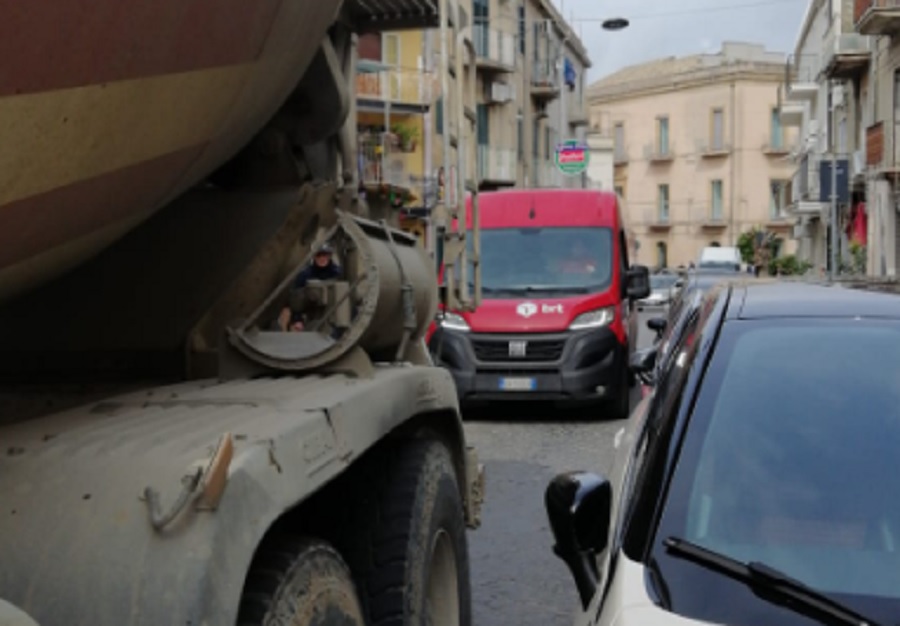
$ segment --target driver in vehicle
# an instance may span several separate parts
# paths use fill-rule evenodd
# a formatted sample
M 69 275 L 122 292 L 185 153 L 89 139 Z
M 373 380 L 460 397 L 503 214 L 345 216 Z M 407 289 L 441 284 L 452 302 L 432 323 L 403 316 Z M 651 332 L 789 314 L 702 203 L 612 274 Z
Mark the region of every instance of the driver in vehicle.
M 324 243 L 316 252 L 311 263 L 297 274 L 293 287 L 294 291 L 301 289 L 311 280 L 334 280 L 342 277 L 342 269 L 333 259 L 334 248 L 328 243 Z M 291 306 L 283 306 L 277 321 L 279 330 L 298 332 L 304 330 L 304 311 L 292 311 Z
M 577 237 L 569 248 L 567 256 L 559 264 L 558 270 L 566 274 L 578 274 L 583 275 L 596 273 L 597 269 L 597 260 L 583 240 Z

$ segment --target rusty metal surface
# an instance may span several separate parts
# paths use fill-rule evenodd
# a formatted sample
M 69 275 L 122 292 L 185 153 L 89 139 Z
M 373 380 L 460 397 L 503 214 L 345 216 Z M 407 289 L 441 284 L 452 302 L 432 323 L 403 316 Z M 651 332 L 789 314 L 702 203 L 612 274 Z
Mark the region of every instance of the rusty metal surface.
M 257 543 L 273 520 L 345 469 L 360 453 L 415 414 L 457 409 L 455 388 L 448 373 L 437 367 L 377 367 L 372 380 L 353 380 L 342 376 L 269 379 L 226 383 L 197 382 L 137 393 L 0 429 L 0 494 L 0 596 L 29 612 L 42 626 L 158 626 L 162 624 L 234 624 L 243 578 Z M 160 493 L 162 509 L 170 508 L 182 488 L 183 477 L 208 464 L 223 433 L 232 433 L 234 448 L 227 482 L 217 511 L 199 511 L 192 507 L 161 532 L 153 531 L 143 493 L 148 485 Z
M 0 8 L 0 51 L 7 60 L 0 75 L 0 128 L 5 128 L 0 153 L 0 299 L 7 299 L 84 261 L 203 178 L 245 146 L 268 123 L 302 80 L 339 13 L 340 2 L 313 0 L 276 0 L 264 3 L 201 1 L 187 6 L 180 2 L 136 0 L 56 3 L 40 0 L 16 7 Z

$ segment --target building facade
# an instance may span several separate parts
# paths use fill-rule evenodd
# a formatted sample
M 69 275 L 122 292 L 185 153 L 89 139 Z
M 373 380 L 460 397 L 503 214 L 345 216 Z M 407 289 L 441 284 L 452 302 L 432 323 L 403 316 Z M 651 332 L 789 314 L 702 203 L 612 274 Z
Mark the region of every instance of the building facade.
M 752 44 L 724 43 L 721 53 L 668 58 L 626 68 L 592 85 L 589 93 L 591 132 L 613 138 L 614 188 L 625 200 L 638 262 L 653 267 L 686 266 L 696 261 L 702 248 L 711 245 L 734 246 L 742 233 L 752 229 L 770 230 L 781 242 L 781 254 L 793 253 L 792 226 L 786 212 L 793 166 L 787 158 L 794 136 L 781 125 L 776 87 L 784 78 L 784 56 Z
M 867 184 L 866 127 L 874 127 L 874 105 L 869 103 L 872 65 L 872 39 L 855 31 L 853 0 L 811 0 L 799 32 L 794 51 L 786 60 L 783 84 L 778 89 L 780 113 L 783 124 L 797 129 L 797 141 L 792 147 L 792 159 L 796 168 L 793 176 L 789 212 L 794 223 L 793 235 L 798 245 L 798 256 L 818 273 L 831 271 L 833 263 L 836 271 L 864 271 L 867 239 L 866 227 L 858 228 L 866 219 L 866 199 L 878 184 Z M 834 198 L 831 192 L 833 178 L 836 182 Z M 832 222 L 838 225 L 832 239 Z

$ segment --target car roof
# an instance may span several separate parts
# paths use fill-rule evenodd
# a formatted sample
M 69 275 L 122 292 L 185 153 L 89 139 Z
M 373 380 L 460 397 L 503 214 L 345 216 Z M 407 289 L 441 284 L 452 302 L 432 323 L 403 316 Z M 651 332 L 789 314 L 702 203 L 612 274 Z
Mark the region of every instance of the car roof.
M 591 226 L 616 227 L 618 223 L 618 200 L 614 192 L 592 189 L 518 189 L 480 192 L 478 198 L 480 225 L 483 230 L 510 227 L 572 227 Z M 471 227 L 471 199 L 467 203 L 467 222 Z
M 729 307 L 729 319 L 755 319 L 801 317 L 834 318 L 851 318 L 860 317 L 900 319 L 900 284 L 895 283 L 887 289 L 863 282 L 856 283 L 755 280 L 732 283 L 734 307 Z

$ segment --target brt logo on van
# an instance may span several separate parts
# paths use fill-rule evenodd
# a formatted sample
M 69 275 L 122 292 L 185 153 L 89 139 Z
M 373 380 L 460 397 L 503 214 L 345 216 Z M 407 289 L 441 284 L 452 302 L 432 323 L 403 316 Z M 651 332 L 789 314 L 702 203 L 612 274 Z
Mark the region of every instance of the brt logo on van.
M 564 312 L 562 304 L 543 304 L 539 307 L 535 303 L 529 302 L 523 302 L 516 307 L 517 314 L 527 319 L 539 312 L 543 314 L 561 314 Z

